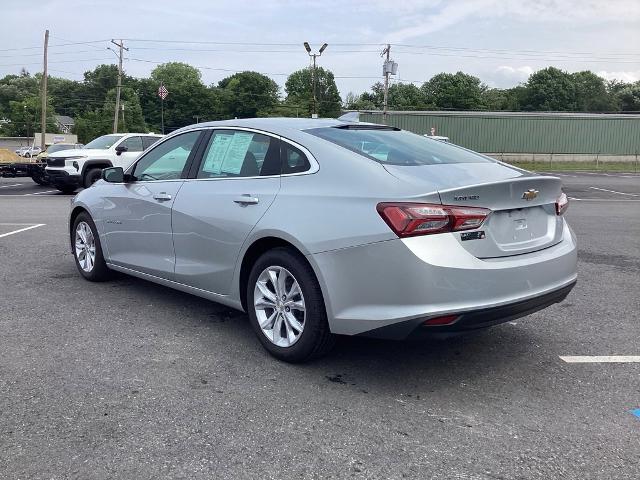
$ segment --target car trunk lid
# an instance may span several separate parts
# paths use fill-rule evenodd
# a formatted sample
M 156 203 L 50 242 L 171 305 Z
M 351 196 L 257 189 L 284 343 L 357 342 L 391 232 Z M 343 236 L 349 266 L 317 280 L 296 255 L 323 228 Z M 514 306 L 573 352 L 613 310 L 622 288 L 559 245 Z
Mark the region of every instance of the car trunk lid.
M 563 229 L 562 217 L 556 215 L 555 203 L 561 194 L 561 182 L 559 178 L 533 174 L 498 163 L 411 166 L 384 166 L 392 175 L 417 187 L 421 184 L 425 193 L 436 189 L 442 204 L 489 208 L 491 213 L 479 229 L 452 233 L 462 246 L 478 258 L 494 258 L 527 253 L 549 247 L 561 241 Z M 407 199 L 412 201 L 421 200 L 419 195 Z

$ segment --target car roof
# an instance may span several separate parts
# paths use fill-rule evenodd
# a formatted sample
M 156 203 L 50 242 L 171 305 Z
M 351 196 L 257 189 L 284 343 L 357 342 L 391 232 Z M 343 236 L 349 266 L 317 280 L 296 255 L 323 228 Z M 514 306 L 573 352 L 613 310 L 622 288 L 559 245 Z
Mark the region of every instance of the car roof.
M 206 122 L 195 124 L 181 128 L 173 133 L 182 132 L 194 129 L 216 127 L 237 127 L 252 128 L 265 131 L 284 136 L 288 136 L 295 132 L 302 132 L 309 129 L 325 127 L 336 127 L 344 125 L 353 125 L 355 122 L 346 122 L 335 119 L 321 118 L 316 119 L 306 118 L 280 117 L 271 117 L 267 118 L 260 118 L 238 119 L 218 121 Z M 359 122 L 358 125 L 378 125 L 376 124 Z

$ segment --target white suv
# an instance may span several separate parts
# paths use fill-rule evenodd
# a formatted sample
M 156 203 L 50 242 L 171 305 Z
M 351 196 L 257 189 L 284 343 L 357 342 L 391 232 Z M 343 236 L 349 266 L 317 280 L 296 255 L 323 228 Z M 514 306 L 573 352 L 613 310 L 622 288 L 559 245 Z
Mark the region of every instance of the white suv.
M 101 177 L 101 173 L 104 168 L 116 166 L 126 169 L 146 149 L 163 136 L 155 134 L 128 133 L 126 134 L 111 134 L 98 137 L 79 150 L 69 150 L 53 153 L 47 157 L 47 166 L 45 171 L 50 183 L 60 190 L 66 193 L 71 193 L 79 187 L 88 187 Z

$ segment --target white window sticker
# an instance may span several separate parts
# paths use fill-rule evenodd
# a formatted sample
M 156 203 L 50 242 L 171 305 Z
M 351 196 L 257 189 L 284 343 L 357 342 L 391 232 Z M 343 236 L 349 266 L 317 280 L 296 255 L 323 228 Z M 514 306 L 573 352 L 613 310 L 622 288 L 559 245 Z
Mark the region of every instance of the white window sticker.
M 227 150 L 222 166 L 222 172 L 225 173 L 236 174 L 236 175 L 240 174 L 244 161 L 253 137 L 253 133 L 235 133 Z
M 210 146 L 203 166 L 203 171 L 216 175 L 223 174 L 228 174 L 239 175 L 242 169 L 243 164 L 253 138 L 253 133 L 237 133 L 216 133 Z
M 215 174 L 220 174 L 223 162 L 232 139 L 233 134 L 216 134 L 214 137 L 213 142 L 210 146 L 207 155 L 203 168 L 203 171 Z

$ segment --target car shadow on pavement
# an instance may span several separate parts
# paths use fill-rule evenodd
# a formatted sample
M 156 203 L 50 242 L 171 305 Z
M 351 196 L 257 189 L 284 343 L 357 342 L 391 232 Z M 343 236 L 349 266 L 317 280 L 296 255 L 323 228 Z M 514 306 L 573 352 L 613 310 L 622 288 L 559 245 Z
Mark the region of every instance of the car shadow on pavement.
M 155 321 L 163 323 L 165 327 L 180 329 L 193 324 L 203 327 L 197 338 L 212 355 L 226 356 L 225 362 L 257 362 L 266 370 L 277 370 L 295 374 L 299 381 L 305 377 L 306 381 L 340 385 L 366 390 L 406 389 L 408 385 L 430 385 L 437 389 L 443 385 L 488 375 L 506 378 L 516 375 L 523 362 L 535 369 L 536 364 L 544 370 L 548 365 L 540 359 L 538 347 L 544 342 L 543 333 L 508 323 L 488 329 L 443 340 L 400 341 L 338 336 L 334 349 L 326 356 L 302 365 L 290 365 L 273 358 L 260 346 L 250 325 L 246 314 L 205 299 L 122 274 L 110 284 L 113 288 L 126 290 L 128 295 L 161 310 L 168 310 L 169 314 L 164 318 L 154 313 Z M 186 313 L 181 315 L 170 314 L 175 310 Z

